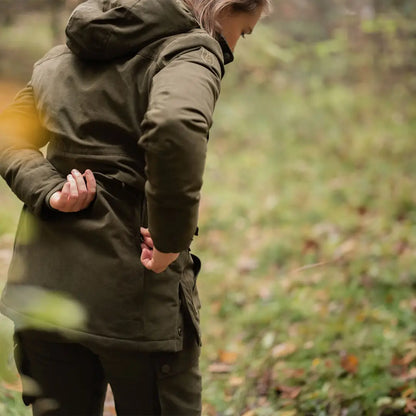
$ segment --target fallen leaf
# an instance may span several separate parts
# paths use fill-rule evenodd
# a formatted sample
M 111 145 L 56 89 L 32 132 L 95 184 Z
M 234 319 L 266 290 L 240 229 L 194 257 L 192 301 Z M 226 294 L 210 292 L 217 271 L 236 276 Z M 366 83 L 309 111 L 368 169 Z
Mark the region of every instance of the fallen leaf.
M 402 361 L 403 365 L 404 365 L 408 366 L 410 363 L 416 359 L 416 350 L 412 350 L 403 357 Z
M 407 381 L 411 380 L 416 379 L 416 367 L 411 367 L 409 371 L 405 373 L 400 376 L 401 379 Z
M 404 410 L 408 413 L 416 414 L 416 400 L 409 398 L 407 399 L 406 400 L 406 405 Z
M 301 392 L 302 388 L 303 387 L 295 386 L 288 386 L 280 385 L 275 388 L 275 391 L 281 398 L 286 399 L 292 399 L 292 400 L 298 397 Z
M 404 398 L 410 397 L 410 396 L 414 394 L 415 390 L 413 387 L 410 387 L 408 388 L 402 392 L 401 396 Z
M 232 370 L 232 366 L 228 364 L 219 362 L 216 362 L 209 365 L 208 370 L 211 373 L 215 373 L 219 374 L 230 373 Z
M 308 239 L 304 241 L 303 245 L 302 254 L 305 254 L 312 251 L 312 252 L 319 251 L 320 247 L 320 246 L 319 242 L 313 239 Z
M 355 250 L 357 244 L 355 240 L 351 239 L 350 239 L 341 244 L 338 248 L 335 253 L 335 258 L 339 259 L 349 254 Z
M 236 363 L 238 356 L 239 355 L 235 352 L 223 350 L 219 350 L 218 354 L 219 360 L 221 363 L 230 364 L 230 365 Z
M 283 343 L 275 346 L 272 351 L 272 356 L 275 358 L 282 358 L 288 356 L 292 354 L 297 350 L 297 346 L 295 344 L 291 343 Z
M 354 374 L 357 372 L 358 368 L 359 361 L 357 357 L 354 355 L 346 355 L 342 357 L 341 361 L 341 365 L 343 369 L 349 373 Z
M 243 377 L 239 377 L 235 376 L 230 378 L 229 383 L 231 387 L 237 387 L 241 386 L 244 382 L 245 379 Z

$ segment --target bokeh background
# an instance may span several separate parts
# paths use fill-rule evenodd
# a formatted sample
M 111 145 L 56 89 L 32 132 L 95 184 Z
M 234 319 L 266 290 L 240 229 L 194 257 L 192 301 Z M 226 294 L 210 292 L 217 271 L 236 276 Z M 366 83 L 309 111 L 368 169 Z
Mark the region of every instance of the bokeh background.
M 228 66 L 210 140 L 200 219 L 200 233 L 192 248 L 203 260 L 203 272 L 198 280 L 202 302 L 204 398 L 204 416 L 281 416 L 314 415 L 320 416 L 401 415 L 416 414 L 416 199 L 415 195 L 416 163 L 416 1 L 410 0 L 274 0 L 274 14 L 263 21 L 248 38 L 238 44 L 235 63 Z M 9 103 L 18 89 L 30 79 L 32 65 L 53 45 L 64 41 L 63 27 L 77 0 L 0 0 L 0 109 Z M 0 415 L 28 415 L 20 401 L 11 360 L 10 326 L 4 318 L 0 322 Z M 0 185 L 0 286 L 4 281 L 20 206 L 3 181 Z M 115 414 L 110 397 L 106 407 L 106 416 Z

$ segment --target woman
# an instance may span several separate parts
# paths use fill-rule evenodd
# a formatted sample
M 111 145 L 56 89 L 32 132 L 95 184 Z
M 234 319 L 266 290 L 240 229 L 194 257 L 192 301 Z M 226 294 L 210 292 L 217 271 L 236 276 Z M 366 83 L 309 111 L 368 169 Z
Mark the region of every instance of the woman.
M 88 0 L 74 11 L 66 29 L 67 45 L 54 48 L 35 65 L 31 81 L 1 117 L 0 172 L 14 192 L 24 203 L 7 285 L 2 296 L 1 311 L 15 321 L 19 372 L 37 381 L 38 393 L 24 391 L 25 404 L 32 403 L 34 415 L 101 415 L 107 382 L 112 386 L 118 415 L 199 415 L 201 411 L 201 384 L 198 366 L 200 344 L 199 305 L 196 282 L 201 262 L 188 251 L 197 227 L 198 206 L 209 130 L 225 64 L 233 60 L 232 53 L 239 38 L 252 32 L 261 15 L 269 10 L 269 0 Z M 40 292 L 56 293 L 79 302 L 88 317 L 82 329 L 49 324 L 48 331 L 26 328 L 43 326 L 27 307 L 29 295 Z M 46 158 L 37 150 L 49 142 Z

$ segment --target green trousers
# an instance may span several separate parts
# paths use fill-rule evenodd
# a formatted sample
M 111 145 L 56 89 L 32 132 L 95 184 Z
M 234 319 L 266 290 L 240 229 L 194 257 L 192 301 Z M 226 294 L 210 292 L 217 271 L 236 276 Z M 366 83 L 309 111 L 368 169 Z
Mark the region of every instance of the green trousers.
M 45 333 L 36 330 L 15 332 L 16 350 L 16 361 L 20 374 L 35 381 L 35 389 L 32 383 L 24 384 L 23 399 L 26 404 L 32 406 L 34 416 L 102 416 L 104 403 L 108 382 L 112 388 L 117 416 L 143 416 L 147 415 L 172 416 L 201 416 L 201 378 L 199 370 L 199 360 L 200 348 L 196 341 L 193 328 L 189 324 L 184 327 L 184 349 L 176 353 L 149 353 L 125 351 L 90 349 L 80 344 L 68 342 L 52 342 Z

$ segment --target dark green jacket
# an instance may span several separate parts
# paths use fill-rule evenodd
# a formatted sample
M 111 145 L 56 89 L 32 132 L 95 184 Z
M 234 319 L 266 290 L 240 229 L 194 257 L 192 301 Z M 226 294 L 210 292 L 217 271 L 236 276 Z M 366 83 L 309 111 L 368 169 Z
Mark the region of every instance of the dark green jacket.
M 32 287 L 59 293 L 74 299 L 84 307 L 88 318 L 84 329 L 56 328 L 88 342 L 146 350 L 179 351 L 182 347 L 181 302 L 189 314 L 199 335 L 199 301 L 195 282 L 199 266 L 188 250 L 197 226 L 198 208 L 206 153 L 207 137 L 226 62 L 233 58 L 229 49 L 202 30 L 180 0 L 89 0 L 79 6 L 71 16 L 67 29 L 67 45 L 54 48 L 35 65 L 31 81 L 0 118 L 0 172 L 14 192 L 24 203 L 7 284 L 2 296 L 1 311 L 19 324 L 34 318 L 28 313 L 27 289 Z M 89 208 L 77 213 L 63 213 L 50 209 L 45 202 L 53 192 L 62 188 L 66 176 L 73 167 L 79 170 L 91 169 L 97 178 L 97 197 Z M 140 262 L 140 226 L 149 226 L 156 247 L 163 252 L 181 252 L 180 257 L 164 272 L 157 275 L 145 269 Z M 48 143 L 47 158 L 38 150 Z

